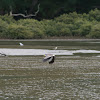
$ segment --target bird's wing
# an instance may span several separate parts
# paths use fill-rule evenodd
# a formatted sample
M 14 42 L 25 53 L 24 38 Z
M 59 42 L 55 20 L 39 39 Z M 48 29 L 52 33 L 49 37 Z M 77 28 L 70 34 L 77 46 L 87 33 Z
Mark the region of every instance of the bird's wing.
M 52 56 L 49 62 L 49 64 L 55 63 L 54 62 L 55 58 L 56 57 Z
M 46 56 L 43 60 L 43 62 L 45 62 L 49 60 L 50 60 L 51 56 Z

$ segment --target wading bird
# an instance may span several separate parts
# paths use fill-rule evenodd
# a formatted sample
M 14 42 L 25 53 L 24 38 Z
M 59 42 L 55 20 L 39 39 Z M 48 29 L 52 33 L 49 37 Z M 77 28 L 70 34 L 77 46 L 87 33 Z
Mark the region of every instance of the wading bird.
M 6 54 L 2 53 L 0 53 L 0 56 L 8 56 Z
M 24 44 L 20 43 L 19 42 L 20 46 L 24 46 Z
M 57 50 L 58 47 L 53 48 L 56 50 Z
M 55 59 L 55 55 L 50 54 L 46 54 L 44 60 L 43 58 L 43 62 L 44 62 L 48 61 L 49 63 L 50 64 L 54 63 Z

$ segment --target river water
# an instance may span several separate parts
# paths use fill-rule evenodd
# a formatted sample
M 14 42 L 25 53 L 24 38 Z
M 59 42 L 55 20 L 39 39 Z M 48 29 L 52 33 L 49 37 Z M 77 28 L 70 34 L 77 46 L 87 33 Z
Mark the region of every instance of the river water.
M 15 40 L 17 41 L 0 41 L 0 52 L 5 54 L 8 56 L 0 56 L 0 100 L 100 100 L 100 40 L 53 40 L 48 41 L 48 40 L 22 41 L 19 41 Z M 53 64 L 49 64 L 48 62 L 43 63 L 44 54 L 55 54 L 56 56 L 55 62 Z M 19 42 L 23 42 L 24 46 L 19 46 Z M 58 49 L 54 50 L 55 47 L 58 47 Z

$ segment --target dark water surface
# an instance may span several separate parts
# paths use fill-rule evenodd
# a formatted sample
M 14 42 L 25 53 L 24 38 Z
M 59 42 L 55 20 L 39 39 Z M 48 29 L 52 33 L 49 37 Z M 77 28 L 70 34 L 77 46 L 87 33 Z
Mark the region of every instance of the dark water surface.
M 0 100 L 100 100 L 100 53 L 94 53 L 96 52 L 89 53 L 85 53 L 85 51 L 84 52 L 84 53 L 81 52 L 75 53 L 72 55 L 56 55 L 56 59 L 54 64 L 48 64 L 48 62 L 44 63 L 42 62 L 43 58 L 43 55 L 39 55 L 21 56 L 22 55 L 16 56 L 12 56 L 8 55 L 7 57 L 0 57 Z M 49 41 L 45 40 L 47 41 L 0 41 L 0 49 L 4 48 L 13 49 L 40 49 L 53 50 L 54 47 L 57 46 L 59 51 L 60 50 L 66 50 L 71 51 L 75 50 L 93 50 L 100 51 L 100 42 L 99 40 L 95 41 L 63 41 L 57 40 L 53 41 Z M 21 47 L 19 46 L 19 42 L 23 42 L 25 46 Z

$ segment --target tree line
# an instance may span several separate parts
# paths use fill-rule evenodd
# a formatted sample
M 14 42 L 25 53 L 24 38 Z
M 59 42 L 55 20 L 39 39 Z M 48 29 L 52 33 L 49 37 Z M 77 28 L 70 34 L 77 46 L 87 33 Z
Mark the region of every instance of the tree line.
M 69 38 L 77 38 L 75 37 L 82 38 L 100 38 L 100 10 L 96 9 L 94 10 L 89 11 L 89 13 L 85 13 L 79 14 L 77 12 L 67 13 L 61 15 L 52 19 L 43 19 L 39 21 L 40 20 L 33 19 L 27 18 L 29 19 L 24 19 L 16 20 L 11 16 L 7 15 L 7 14 L 2 16 L 1 14 L 0 19 L 0 38 L 3 39 L 24 39 L 45 38 L 55 38 L 53 37 L 62 38 L 60 37 Z

